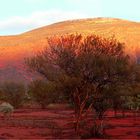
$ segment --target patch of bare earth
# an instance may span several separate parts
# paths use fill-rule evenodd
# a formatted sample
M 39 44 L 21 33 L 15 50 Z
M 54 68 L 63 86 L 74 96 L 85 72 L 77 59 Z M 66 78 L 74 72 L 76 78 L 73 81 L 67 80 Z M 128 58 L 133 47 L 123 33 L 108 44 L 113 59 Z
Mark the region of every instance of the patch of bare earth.
M 71 139 L 78 138 L 75 134 L 73 124 L 73 120 L 74 114 L 72 109 L 63 107 L 63 106 L 58 107 L 60 108 L 54 108 L 56 107 L 45 109 L 46 110 L 38 109 L 23 109 L 15 110 L 15 111 L 10 119 L 11 120 L 4 120 L 4 119 L 1 114 L 0 121 L 0 139 L 30 139 L 47 139 L 52 138 L 61 139 L 59 138 Z M 106 133 L 110 139 L 115 139 L 113 138 L 120 139 L 129 139 L 127 138 L 136 139 L 140 139 L 140 115 L 136 117 L 133 116 L 133 113 L 130 112 L 126 113 L 126 117 L 124 118 L 120 117 L 116 118 L 114 118 L 113 113 L 111 110 L 110 113 L 109 111 L 105 120 L 106 126 Z M 88 115 L 88 119 L 91 123 L 86 125 L 89 126 L 92 124 L 93 120 L 93 116 L 92 112 Z

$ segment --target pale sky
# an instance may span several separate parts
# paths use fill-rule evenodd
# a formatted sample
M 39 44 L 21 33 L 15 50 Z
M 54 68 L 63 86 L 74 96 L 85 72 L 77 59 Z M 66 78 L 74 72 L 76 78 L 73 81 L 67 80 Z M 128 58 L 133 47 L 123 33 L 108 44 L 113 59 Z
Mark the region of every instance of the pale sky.
M 87 18 L 104 17 L 111 17 L 125 19 L 140 22 L 140 0 L 0 0 L 0 35 L 20 34 L 20 33 L 28 31 L 42 26 L 49 25 L 49 24 L 61 21 L 75 19 Z

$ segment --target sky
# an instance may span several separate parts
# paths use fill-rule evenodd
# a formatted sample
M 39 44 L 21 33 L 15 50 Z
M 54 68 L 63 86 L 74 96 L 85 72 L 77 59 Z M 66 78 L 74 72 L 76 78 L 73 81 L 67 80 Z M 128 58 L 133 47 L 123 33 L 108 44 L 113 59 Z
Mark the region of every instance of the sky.
M 33 29 L 51 24 L 57 22 L 68 20 L 87 18 L 106 17 L 119 18 L 134 21 L 140 22 L 140 0 L 0 0 L 0 35 L 6 35 L 19 34 Z

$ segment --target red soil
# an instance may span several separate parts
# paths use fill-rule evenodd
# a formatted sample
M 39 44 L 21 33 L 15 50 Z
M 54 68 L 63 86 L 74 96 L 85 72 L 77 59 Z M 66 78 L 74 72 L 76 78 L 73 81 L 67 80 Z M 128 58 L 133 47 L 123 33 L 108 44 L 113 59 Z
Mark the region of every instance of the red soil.
M 73 120 L 73 110 L 69 108 L 65 108 L 61 106 L 61 108 L 54 109 L 48 109 L 44 110 L 38 109 L 23 109 L 15 110 L 15 111 L 10 119 L 11 120 L 4 120 L 4 119 L 1 114 L 0 121 L 0 139 L 38 139 L 36 140 L 41 139 L 58 138 L 56 139 L 63 138 L 67 139 L 78 138 L 75 134 L 72 122 Z M 114 118 L 113 113 L 111 110 L 109 113 L 108 111 L 105 121 L 107 127 L 106 128 L 106 133 L 109 139 L 140 139 L 140 115 L 136 117 L 133 117 L 133 115 L 130 111 L 130 113 L 126 113 L 126 117 L 124 118 L 120 117 L 116 118 Z M 89 119 L 92 120 L 92 112 L 89 116 Z

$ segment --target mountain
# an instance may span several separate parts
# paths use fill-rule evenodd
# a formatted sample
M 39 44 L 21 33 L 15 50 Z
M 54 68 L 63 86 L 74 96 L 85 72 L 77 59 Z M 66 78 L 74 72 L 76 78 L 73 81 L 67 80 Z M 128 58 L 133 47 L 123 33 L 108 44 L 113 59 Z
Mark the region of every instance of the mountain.
M 7 36 L 0 36 L 0 81 L 11 80 L 26 81 L 33 80 L 31 79 L 35 77 L 27 71 L 26 72 L 26 67 L 24 64 L 24 58 L 29 57 L 35 55 L 38 51 L 42 50 L 46 45 L 47 47 L 47 37 L 50 37 L 56 35 L 63 35 L 68 33 L 95 34 L 102 36 L 107 37 L 115 36 L 116 39 L 126 44 L 126 53 L 128 53 L 131 57 L 135 59 L 140 60 L 139 55 L 140 57 L 140 23 L 124 20 L 112 18 L 95 18 L 93 19 L 88 19 L 74 20 L 61 22 L 53 24 L 24 33 L 19 35 Z

